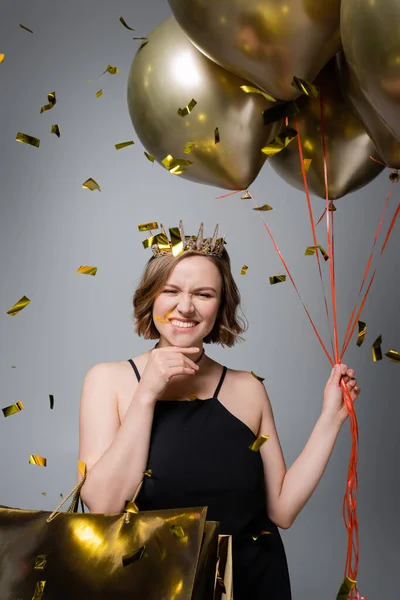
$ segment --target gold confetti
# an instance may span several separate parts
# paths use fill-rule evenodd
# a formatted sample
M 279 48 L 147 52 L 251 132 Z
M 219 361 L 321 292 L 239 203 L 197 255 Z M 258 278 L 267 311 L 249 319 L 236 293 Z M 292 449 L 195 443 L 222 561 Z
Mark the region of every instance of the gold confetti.
M 261 377 L 257 375 L 252 371 L 251 370 L 251 375 L 255 378 L 262 383 L 263 381 L 264 383 L 265 378 Z
M 24 409 L 24 407 L 21 401 L 17 401 L 17 402 L 9 406 L 2 409 L 2 411 L 4 415 L 4 417 L 8 417 L 14 414 L 16 414 L 20 412 Z
M 33 34 L 34 32 L 29 28 L 21 24 L 19 24 L 20 28 L 21 28 Z
M 135 142 L 131 140 L 131 141 L 124 142 L 116 144 L 115 145 L 115 149 L 117 150 L 122 149 L 131 145 L 134 145 Z
M 249 447 L 249 449 L 255 452 L 259 451 L 261 447 L 269 438 L 269 436 L 265 435 L 260 435 Z
M 2 63 L 4 61 L 5 55 L 4 53 L 0 53 L 0 63 Z
M 376 362 L 382 360 L 382 352 L 381 348 L 382 342 L 382 336 L 380 335 L 374 342 L 372 346 L 372 358 L 373 362 Z
M 339 591 L 337 595 L 336 600 L 347 600 L 351 591 L 357 583 L 356 580 L 351 580 L 350 578 L 346 576 L 342 583 Z
M 105 70 L 98 78 L 102 76 L 106 73 L 113 75 L 117 74 L 119 71 L 119 70 L 116 66 L 108 65 Z
M 46 497 L 47 495 L 47 493 L 45 492 L 41 492 L 42 495 Z
M 16 137 L 16 141 L 29 145 L 34 147 L 39 148 L 40 144 L 40 139 L 37 138 L 23 133 L 22 132 L 18 132 Z
M 82 185 L 82 189 L 83 188 L 87 189 L 91 191 L 95 191 L 96 190 L 101 191 L 99 184 L 92 178 L 88 178 Z
M 161 161 L 164 166 L 171 174 L 178 175 L 183 173 L 187 169 L 183 168 L 193 164 L 193 162 L 186 159 L 175 158 L 170 155 L 168 155 Z
M 131 28 L 126 22 L 122 16 L 120 16 L 119 20 L 126 29 L 131 31 L 135 31 L 135 29 Z
M 85 462 L 81 460 L 78 460 L 78 472 L 83 476 L 85 476 L 87 472 L 87 467 Z
M 103 93 L 102 89 L 98 90 L 96 93 L 96 97 L 98 98 L 102 96 L 103 94 Z
M 255 87 L 244 85 L 240 86 L 240 88 L 243 92 L 248 93 L 254 93 L 262 95 L 264 98 L 270 102 L 276 102 L 276 99 L 271 95 Z
M 304 171 L 307 173 L 311 165 L 312 161 L 313 160 L 309 158 L 305 158 L 304 160 L 303 158 L 303 163 Z M 302 171 L 300 171 L 299 174 L 302 174 Z
M 261 151 L 268 156 L 273 156 L 280 152 L 296 137 L 298 133 L 296 130 L 289 128 L 284 128 L 281 133 L 274 138 L 268 145 L 264 147 Z
M 197 104 L 197 100 L 193 99 L 189 102 L 188 106 L 187 104 L 184 108 L 178 108 L 177 113 L 179 116 L 183 117 L 189 114 L 190 114 L 193 109 Z
M 36 455 L 30 455 L 29 460 L 29 464 L 46 467 L 47 465 L 47 459 L 44 457 L 43 457 Z
M 281 282 L 285 282 L 286 280 L 286 275 L 276 275 L 274 276 L 270 276 L 269 279 L 271 285 L 277 284 Z
M 127 554 L 122 557 L 122 563 L 124 567 L 128 565 L 148 557 L 145 547 L 146 546 L 142 546 L 131 553 Z
M 363 321 L 358 321 L 358 326 L 359 330 L 357 340 L 357 345 L 359 348 L 362 344 L 364 340 L 366 333 L 366 323 L 362 322 Z
M 242 201 L 243 200 L 251 199 L 252 197 L 250 193 L 246 190 L 242 196 L 241 197 Z
M 319 249 L 325 261 L 329 260 L 329 256 L 321 245 L 316 245 L 318 246 L 311 246 L 307 247 L 305 252 L 305 256 L 311 256 L 315 254 Z
M 28 297 L 24 296 L 18 301 L 18 302 L 7 311 L 7 314 L 11 316 L 15 316 L 15 315 L 26 307 L 31 301 Z
M 145 151 L 144 150 L 144 154 L 147 159 L 151 162 L 154 163 L 155 159 L 155 157 L 154 156 L 150 154 Z
M 148 469 L 144 472 L 144 476 L 146 476 L 150 478 L 152 477 L 153 473 L 152 474 L 152 469 Z
M 187 540 L 187 536 L 184 531 L 182 527 L 177 525 L 173 525 L 170 529 L 172 535 L 178 539 L 183 540 Z
M 126 501 L 125 504 L 124 511 L 127 512 L 131 513 L 136 514 L 139 512 L 139 509 L 136 503 L 132 501 Z
M 268 535 L 272 533 L 271 532 L 263 530 L 261 530 L 258 534 L 254 535 L 252 535 L 252 539 L 255 541 L 257 541 L 260 537 L 264 535 Z
M 305 80 L 298 78 L 294 76 L 292 80 L 291 85 L 294 89 L 307 96 L 314 97 L 314 98 L 319 96 L 319 88 L 313 84 Z
M 263 206 L 253 208 L 253 210 L 260 211 L 269 211 L 274 209 L 269 205 L 267 204 L 262 205 Z
M 41 554 L 36 557 L 36 560 L 33 568 L 35 569 L 33 570 L 44 570 L 46 566 L 47 560 L 47 555 L 45 554 Z
M 54 124 L 50 126 L 52 127 L 51 128 L 50 132 L 51 134 L 55 134 L 59 139 L 60 137 L 60 129 L 58 124 Z
M 53 410 L 54 406 L 54 395 L 49 395 L 50 405 L 50 409 Z
M 193 401 L 197 400 L 197 396 L 194 392 L 193 394 L 189 394 L 188 399 L 192 401 Z
M 215 144 L 218 144 L 220 141 L 220 136 L 219 129 L 217 126 L 214 131 Z
M 154 319 L 154 320 L 164 324 L 169 324 L 169 320 L 165 318 L 159 316 L 155 316 Z
M 140 37 L 134 37 L 131 39 L 136 40 L 142 40 L 147 42 L 148 40 L 148 38 L 144 36 Z
M 400 363 L 400 353 L 393 349 L 392 348 L 389 352 L 385 353 L 385 356 L 391 360 L 391 361 L 396 363 Z
M 40 110 L 40 114 L 42 114 L 44 112 L 52 109 L 56 103 L 56 97 L 55 92 L 52 92 L 48 94 L 48 104 L 42 106 Z
M 80 274 L 95 276 L 97 272 L 97 267 L 91 266 L 87 266 L 83 265 L 79 267 L 76 272 Z
M 159 227 L 157 222 L 148 222 L 150 223 L 140 224 L 138 226 L 138 231 L 140 232 L 144 232 L 149 231 L 154 229 L 158 229 Z
M 184 149 L 184 153 L 186 154 L 190 154 L 192 151 L 195 144 L 194 142 L 187 142 L 185 145 Z
M 241 269 L 240 275 L 246 275 L 248 270 L 248 266 L 247 265 L 243 265 Z
M 294 101 L 289 102 L 285 102 L 271 108 L 264 110 L 262 114 L 264 123 L 266 125 L 283 119 L 287 117 L 293 116 L 299 113 L 299 109 Z
M 33 596 L 32 595 L 32 600 L 42 600 L 43 595 L 46 582 L 45 579 L 44 581 L 40 581 L 36 582 L 36 584 Z
M 60 493 L 60 498 L 63 499 L 64 497 L 62 493 Z

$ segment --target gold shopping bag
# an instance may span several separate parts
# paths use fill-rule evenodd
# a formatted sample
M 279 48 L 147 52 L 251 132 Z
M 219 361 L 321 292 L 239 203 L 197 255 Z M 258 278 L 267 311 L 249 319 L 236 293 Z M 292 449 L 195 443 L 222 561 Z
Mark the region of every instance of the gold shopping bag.
M 78 513 L 77 508 L 85 476 L 53 513 L 4 507 L 0 507 L 0 599 L 5 600 L 175 600 L 213 600 L 218 539 L 218 523 L 206 521 L 207 507 L 113 514 Z M 66 513 L 57 511 L 73 493 L 73 499 Z

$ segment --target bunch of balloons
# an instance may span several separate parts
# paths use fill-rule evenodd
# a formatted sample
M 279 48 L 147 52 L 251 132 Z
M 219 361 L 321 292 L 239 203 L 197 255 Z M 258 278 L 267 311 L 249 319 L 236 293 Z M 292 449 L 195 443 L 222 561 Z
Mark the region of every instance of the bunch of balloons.
M 299 163 L 298 145 L 293 139 L 300 135 L 309 188 L 315 195 L 325 198 L 324 163 L 329 169 L 329 199 L 336 199 L 369 183 L 386 166 L 400 169 L 400 37 L 396 28 L 400 20 L 400 2 L 395 0 L 215 0 L 168 0 L 174 15 L 153 30 L 144 41 L 133 60 L 128 81 L 128 105 L 134 129 L 147 151 L 147 157 L 160 163 L 170 171 L 192 181 L 233 190 L 247 189 L 257 176 L 267 159 L 276 172 L 292 186 L 303 188 L 303 179 Z

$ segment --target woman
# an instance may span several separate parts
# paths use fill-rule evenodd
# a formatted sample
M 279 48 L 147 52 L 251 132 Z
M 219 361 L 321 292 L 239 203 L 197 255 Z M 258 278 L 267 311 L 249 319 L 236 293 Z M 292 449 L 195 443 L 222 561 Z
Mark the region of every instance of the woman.
M 343 376 L 354 401 L 359 393 L 353 371 L 342 364 L 333 369 L 325 388 L 321 415 L 303 451 L 290 469 L 286 468 L 268 396 L 263 385 L 251 373 L 228 369 L 204 354 L 204 343 L 216 343 L 232 346 L 245 328 L 236 315 L 241 299 L 230 270 L 230 260 L 216 229 L 213 238 L 203 239 L 201 227 L 198 237 L 186 237 L 181 228 L 171 230 L 171 243 L 164 232 L 149 239 L 146 245 L 154 250 L 133 299 L 137 333 L 145 338 L 158 340 L 154 348 L 132 360 L 94 365 L 88 372 L 84 381 L 81 404 L 80 439 L 80 459 L 87 464 L 88 474 L 82 489 L 82 499 L 92 512 L 122 512 L 127 499 L 132 498 L 146 470 L 151 469 L 152 477 L 145 477 L 137 502 L 140 510 L 208 506 L 207 519 L 220 521 L 220 532 L 233 535 L 234 600 L 290 600 L 291 595 L 286 556 L 278 528 L 289 528 L 314 491 L 325 469 L 339 432 L 348 415 L 342 399 L 340 381 Z M 260 435 L 270 436 L 257 452 L 248 449 Z

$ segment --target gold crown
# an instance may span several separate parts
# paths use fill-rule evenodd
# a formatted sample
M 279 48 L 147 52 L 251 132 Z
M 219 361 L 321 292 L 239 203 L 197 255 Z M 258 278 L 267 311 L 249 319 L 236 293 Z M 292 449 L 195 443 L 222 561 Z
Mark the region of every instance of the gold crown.
M 225 236 L 218 238 L 219 225 L 217 224 L 212 238 L 204 238 L 203 231 L 203 223 L 201 223 L 197 236 L 186 236 L 184 232 L 182 221 L 179 221 L 179 227 L 169 228 L 170 240 L 162 224 L 160 223 L 161 233 L 154 235 L 150 232 L 149 237 L 142 241 L 144 248 L 151 248 L 154 256 L 160 256 L 172 253 L 174 257 L 186 252 L 195 252 L 201 254 L 208 255 L 221 256 L 222 254 L 225 242 Z M 139 231 L 148 231 L 159 228 L 157 223 L 149 223 L 138 226 Z

